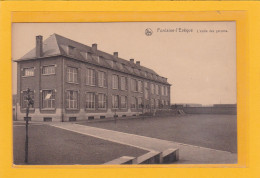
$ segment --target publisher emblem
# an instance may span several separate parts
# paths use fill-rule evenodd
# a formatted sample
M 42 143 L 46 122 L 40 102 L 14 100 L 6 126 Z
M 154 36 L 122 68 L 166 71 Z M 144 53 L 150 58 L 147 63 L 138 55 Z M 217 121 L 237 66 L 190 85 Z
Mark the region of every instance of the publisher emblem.
M 145 30 L 145 33 L 147 36 L 151 36 L 153 33 L 152 29 L 148 28 Z

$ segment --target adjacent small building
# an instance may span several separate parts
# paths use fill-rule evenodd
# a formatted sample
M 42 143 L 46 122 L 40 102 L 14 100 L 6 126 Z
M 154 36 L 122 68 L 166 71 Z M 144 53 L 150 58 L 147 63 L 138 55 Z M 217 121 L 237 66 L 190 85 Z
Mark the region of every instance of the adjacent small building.
M 171 85 L 167 82 L 167 78 L 160 76 L 152 70 L 141 65 L 140 61 L 134 62 L 134 59 L 126 60 L 119 57 L 118 52 L 114 52 L 112 55 L 99 50 L 97 44 L 92 44 L 91 47 L 61 36 L 54 34 L 43 41 L 43 36 L 36 36 L 36 47 L 26 54 L 20 59 L 14 61 L 17 62 L 17 96 L 18 100 L 17 107 L 17 120 L 23 120 L 26 112 L 27 101 L 25 93 L 28 87 L 32 90 L 31 95 L 34 100 L 34 106 L 30 110 L 30 115 L 34 121 L 72 121 L 92 119 L 99 119 L 116 116 L 121 117 L 137 115 L 147 112 L 153 112 L 159 109 L 166 109 L 170 108 L 170 89 Z

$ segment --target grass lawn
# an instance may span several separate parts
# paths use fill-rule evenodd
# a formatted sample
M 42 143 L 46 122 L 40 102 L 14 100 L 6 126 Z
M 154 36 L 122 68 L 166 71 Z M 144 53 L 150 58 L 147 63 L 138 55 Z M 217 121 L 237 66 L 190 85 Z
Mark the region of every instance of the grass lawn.
M 55 165 L 91 164 L 102 164 L 122 156 L 139 156 L 147 152 L 147 151 L 124 145 L 119 144 L 72 132 L 64 130 L 47 125 L 33 125 L 33 124 L 29 126 L 29 164 L 42 165 L 46 165 L 50 164 Z M 14 124 L 13 130 L 14 144 L 13 152 L 14 158 L 14 164 L 19 165 L 24 163 L 25 132 L 25 128 L 24 124 L 19 124 Z
M 79 124 L 102 128 L 129 133 L 151 137 L 188 144 L 211 148 L 215 149 L 220 150 L 228 151 L 233 153 L 237 153 L 237 128 L 236 115 L 200 115 L 187 115 L 171 117 L 157 118 L 148 118 L 142 119 L 138 118 L 134 119 L 117 120 L 116 124 L 114 121 L 94 122 L 80 122 Z

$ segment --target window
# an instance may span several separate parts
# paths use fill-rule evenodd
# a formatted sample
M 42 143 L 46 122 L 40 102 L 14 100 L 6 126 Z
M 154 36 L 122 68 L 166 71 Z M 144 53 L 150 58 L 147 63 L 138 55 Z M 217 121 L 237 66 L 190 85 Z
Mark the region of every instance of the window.
M 50 109 L 55 108 L 55 91 L 53 90 L 43 90 L 42 93 L 42 108 L 46 109 Z
M 132 97 L 131 102 L 131 108 L 134 108 L 132 109 L 137 108 L 137 98 L 136 97 Z
M 140 96 L 138 99 L 138 108 L 143 108 L 144 106 L 142 102 L 142 98 Z
M 159 108 L 159 99 L 156 99 L 155 102 L 155 107 L 158 108 Z
M 137 80 L 133 79 L 131 79 L 131 91 L 137 91 Z
M 67 69 L 67 81 L 70 83 L 77 83 L 78 81 L 78 69 L 77 68 L 69 67 Z
M 154 108 L 154 101 L 155 103 L 154 99 L 151 99 L 151 108 Z
M 106 82 L 107 84 L 105 72 L 103 72 L 99 71 L 98 74 L 98 86 L 101 87 L 106 87 Z
M 166 96 L 166 86 L 163 86 L 164 95 Z
M 123 71 L 123 64 L 122 63 L 118 63 L 118 65 L 121 71 L 122 69 Z
M 121 96 L 121 108 L 127 108 L 127 97 L 125 96 Z
M 34 76 L 34 67 L 30 67 L 32 68 L 24 68 L 23 71 L 23 76 L 27 77 L 32 76 Z
M 119 81 L 118 82 L 119 78 L 117 75 L 112 75 L 112 88 L 114 89 L 118 89 Z
M 44 75 L 48 75 L 55 74 L 55 65 L 52 65 L 48 66 L 43 66 L 42 69 L 42 74 Z
M 121 77 L 121 90 L 126 90 L 127 88 L 127 81 L 126 77 Z
M 159 89 L 158 85 L 155 85 L 155 91 L 156 95 L 159 95 Z
M 138 81 L 138 92 L 142 92 L 143 90 L 142 81 Z
M 73 55 L 74 54 L 74 50 L 76 48 L 72 46 L 68 46 L 68 53 L 69 55 Z
M 86 108 L 89 109 L 94 109 L 95 107 L 95 93 L 86 93 Z
M 168 96 L 168 87 L 166 87 L 165 90 L 166 96 Z
M 88 69 L 87 67 L 86 72 L 86 85 L 94 86 L 95 84 L 95 71 L 92 69 Z
M 97 58 L 97 62 L 100 63 L 101 59 L 100 56 L 95 57 Z
M 104 94 L 100 94 L 102 93 L 98 94 L 98 108 L 105 109 L 106 107 L 106 95 Z
M 154 84 L 151 84 L 150 86 L 151 94 L 154 94 Z
M 119 108 L 119 96 L 117 95 L 112 95 L 112 108 Z
M 77 109 L 78 107 L 78 91 L 76 91 L 68 90 L 66 93 L 66 108 L 69 109 Z
M 148 83 L 146 82 L 144 82 L 144 93 L 145 99 L 148 99 Z
M 22 105 L 21 104 L 22 108 L 27 108 L 28 104 L 27 96 L 27 92 L 25 91 L 23 91 L 22 94 L 22 101 L 21 103 Z M 30 93 L 29 94 L 33 101 L 34 101 L 34 91 L 30 91 Z M 31 108 L 31 105 L 30 106 Z

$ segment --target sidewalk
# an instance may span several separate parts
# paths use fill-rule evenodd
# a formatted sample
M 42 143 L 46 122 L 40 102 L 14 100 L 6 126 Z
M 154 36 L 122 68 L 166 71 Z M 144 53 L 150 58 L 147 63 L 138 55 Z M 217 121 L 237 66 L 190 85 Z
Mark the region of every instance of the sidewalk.
M 163 151 L 169 148 L 179 148 L 179 160 L 176 164 L 235 164 L 237 161 L 237 154 L 235 154 L 228 152 L 190 145 L 174 142 L 159 139 L 137 135 L 131 134 L 115 131 L 93 127 L 82 125 L 70 123 L 60 123 L 50 123 L 51 126 L 67 130 L 81 134 L 91 136 L 105 140 L 122 144 L 150 151 Z

